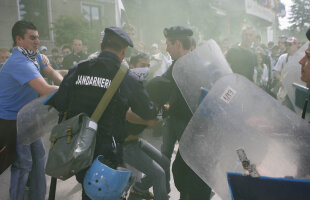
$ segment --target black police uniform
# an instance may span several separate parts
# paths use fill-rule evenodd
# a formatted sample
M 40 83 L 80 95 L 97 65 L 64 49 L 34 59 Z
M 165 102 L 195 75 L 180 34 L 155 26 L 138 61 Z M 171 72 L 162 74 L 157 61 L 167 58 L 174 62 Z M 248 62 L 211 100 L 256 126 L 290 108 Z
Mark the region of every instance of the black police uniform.
M 130 71 L 124 78 L 119 88 L 113 97 L 98 123 L 98 127 L 96 145 L 94 158 L 99 155 L 103 155 L 107 162 L 106 164 L 113 168 L 117 167 L 122 162 L 121 145 L 126 137 L 127 133 L 125 119 L 126 113 L 129 107 L 134 112 L 142 118 L 146 120 L 150 120 L 156 118 L 156 110 L 141 82 L 139 82 L 137 76 Z M 67 112 L 67 118 L 72 117 L 82 112 L 86 113 L 90 117 L 101 98 L 108 88 L 111 82 L 118 70 L 121 64 L 119 58 L 114 54 L 108 51 L 104 51 L 96 58 L 79 63 L 76 67 L 72 68 L 62 82 L 58 91 L 53 98 L 52 103 L 56 109 L 62 112 Z M 114 29 L 106 29 L 112 34 L 116 34 L 126 39 L 126 35 L 122 35 L 123 33 L 119 33 L 119 27 Z M 82 184 L 87 169 L 77 174 L 77 180 Z M 115 152 L 112 143 L 113 143 L 112 136 L 114 137 L 118 147 Z M 83 199 L 88 199 L 83 190 Z
M 161 106 L 166 103 L 169 103 L 170 107 L 167 113 L 168 117 L 167 122 L 169 133 L 167 134 L 174 134 L 179 141 L 186 127 L 192 116 L 192 114 L 174 80 L 172 74 L 173 69 L 175 62 L 175 60 L 164 75 L 152 79 L 147 86 L 148 91 L 152 100 L 156 103 Z M 184 161 L 178 152 L 174 161 L 172 170 L 175 184 L 177 188 L 180 192 L 180 199 L 191 200 L 202 199 L 206 199 L 210 196 L 211 190 L 209 186 L 205 183 L 200 178 Z M 189 29 L 178 26 L 173 27 L 164 29 L 164 34 L 166 38 L 180 38 L 186 36 L 192 36 L 193 32 Z

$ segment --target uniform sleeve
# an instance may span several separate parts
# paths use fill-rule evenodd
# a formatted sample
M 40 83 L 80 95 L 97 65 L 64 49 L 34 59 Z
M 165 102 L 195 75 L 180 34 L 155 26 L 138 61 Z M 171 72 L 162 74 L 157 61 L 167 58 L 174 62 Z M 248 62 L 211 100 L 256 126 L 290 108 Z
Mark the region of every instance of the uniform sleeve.
M 128 104 L 132 111 L 138 115 L 143 119 L 146 120 L 150 120 L 155 118 L 157 113 L 155 105 L 150 100 L 149 96 L 144 88 L 142 83 L 130 77 L 126 76 L 126 78 L 122 84 L 122 86 L 126 86 L 121 88 L 128 96 Z

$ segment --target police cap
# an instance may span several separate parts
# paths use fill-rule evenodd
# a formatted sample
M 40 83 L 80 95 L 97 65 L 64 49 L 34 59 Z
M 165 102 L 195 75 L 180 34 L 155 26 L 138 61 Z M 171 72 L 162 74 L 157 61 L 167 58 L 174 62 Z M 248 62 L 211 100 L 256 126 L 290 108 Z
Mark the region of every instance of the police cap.
M 106 27 L 104 33 L 108 35 L 109 34 L 114 34 L 118 36 L 119 37 L 129 45 L 127 46 L 133 47 L 133 43 L 126 31 L 125 32 L 122 28 L 116 27 L 108 27 L 107 29 Z
M 188 36 L 192 36 L 193 35 L 193 31 L 189 28 L 188 28 L 181 26 L 173 26 L 169 28 L 165 28 L 163 32 L 165 37 L 168 38 L 179 38 Z
M 310 28 L 309 28 L 306 34 L 307 37 L 310 42 Z

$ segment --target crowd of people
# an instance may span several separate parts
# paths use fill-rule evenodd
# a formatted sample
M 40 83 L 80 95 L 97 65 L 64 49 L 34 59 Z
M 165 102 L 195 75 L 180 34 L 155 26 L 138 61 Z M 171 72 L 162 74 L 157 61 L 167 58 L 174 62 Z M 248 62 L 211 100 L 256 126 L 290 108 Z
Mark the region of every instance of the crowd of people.
M 81 39 L 74 39 L 71 47 L 67 45 L 62 45 L 61 54 L 57 48 L 52 49 L 50 57 L 46 56 L 48 49 L 44 46 L 39 46 L 39 38 L 37 29 L 34 24 L 28 21 L 21 20 L 15 23 L 12 29 L 12 38 L 14 43 L 11 55 L 7 49 L 0 49 L 1 68 L 0 75 L 0 129 L 5 131 L 1 136 L 0 156 L 1 160 L 1 173 L 12 164 L 11 171 L 10 200 L 22 200 L 27 182 L 30 188 L 29 199 L 45 199 L 46 185 L 44 169 L 46 156 L 41 138 L 29 145 L 16 144 L 16 120 L 18 111 L 25 105 L 39 96 L 58 90 L 50 103 L 60 112 L 60 120 L 72 118 L 82 112 L 91 115 L 102 96 L 106 91 L 121 65 L 127 65 L 129 70 L 115 95 L 98 123 L 96 146 L 94 159 L 99 155 L 104 155 L 105 164 L 115 169 L 127 163 L 144 174 L 143 178 L 134 184 L 131 190 L 131 195 L 143 199 L 151 199 L 164 200 L 169 199 L 170 185 L 170 164 L 175 144 L 181 137 L 193 114 L 191 112 L 173 78 L 172 73 L 176 61 L 197 48 L 192 29 L 181 26 L 173 26 L 162 30 L 166 42 L 153 43 L 147 52 L 144 43 L 136 41 L 134 27 L 126 24 L 123 28 L 113 27 L 108 27 L 101 33 L 100 50 L 88 57 L 87 50 Z M 241 74 L 273 96 L 285 103 L 285 95 L 281 94 L 281 71 L 284 65 L 301 45 L 295 37 L 289 37 L 281 36 L 277 45 L 273 42 L 264 45 L 253 27 L 246 27 L 242 32 L 241 43 L 230 47 L 228 38 L 222 41 L 221 48 L 233 72 Z M 172 169 L 175 186 L 180 191 L 180 200 L 211 199 L 211 189 L 184 161 L 181 154 L 177 152 L 176 158 L 173 162 Z M 159 125 L 157 117 L 158 113 L 162 114 L 165 126 L 161 151 L 150 148 L 162 160 L 151 156 L 141 149 L 141 143 L 152 146 L 138 136 L 146 127 L 155 128 Z M 300 62 L 302 69 L 301 79 L 310 84 L 309 46 L 304 57 Z M 97 80 L 105 80 L 106 87 L 77 80 L 82 76 L 93 77 Z M 82 184 L 88 168 L 76 173 L 76 180 Z M 83 187 L 82 194 L 82 200 L 90 199 Z M 45 80 L 43 76 L 47 77 L 53 84 Z M 154 195 L 148 190 L 153 187 Z M 306 34 L 310 41 L 310 31 Z M 6 150 L 10 154 L 3 154 Z
M 287 93 L 283 87 L 281 73 L 284 68 L 297 51 L 304 43 L 298 41 L 296 37 L 289 37 L 281 35 L 278 40 L 278 44 L 272 41 L 268 42 L 268 45 L 262 43 L 260 35 L 257 34 L 255 28 L 251 27 L 245 27 L 242 31 L 242 35 L 241 42 L 229 48 L 229 40 L 223 40 L 221 44 L 225 56 L 233 71 L 246 77 L 282 103 L 284 105 L 293 110 L 292 102 L 287 98 Z

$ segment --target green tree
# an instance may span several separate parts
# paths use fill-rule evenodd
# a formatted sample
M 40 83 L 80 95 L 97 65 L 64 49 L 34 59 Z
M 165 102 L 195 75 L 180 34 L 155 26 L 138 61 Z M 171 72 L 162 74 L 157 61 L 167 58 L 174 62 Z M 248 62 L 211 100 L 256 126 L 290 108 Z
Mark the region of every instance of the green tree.
M 22 19 L 28 20 L 34 23 L 36 26 L 38 30 L 40 37 L 40 39 L 49 39 L 49 31 L 48 22 L 47 9 L 47 5 L 46 1 L 38 0 L 19 0 L 19 10 L 21 18 Z
M 289 21 L 291 25 L 289 28 L 291 31 L 299 33 L 303 33 L 308 29 L 310 21 L 310 1 L 308 0 L 294 0 L 294 2 L 291 8 L 291 16 L 289 17 Z
M 99 43 L 100 33 L 102 28 L 98 25 L 96 26 L 92 26 L 89 21 L 82 16 L 60 16 L 53 24 L 53 29 L 55 33 L 55 38 L 56 46 L 60 46 L 64 44 L 71 44 L 72 40 L 75 39 L 81 39 L 83 42 L 83 44 L 87 44 L 89 52 L 95 52 L 99 47 Z

